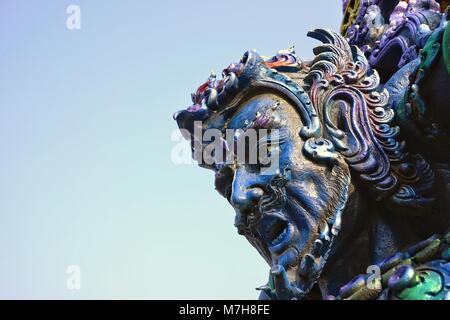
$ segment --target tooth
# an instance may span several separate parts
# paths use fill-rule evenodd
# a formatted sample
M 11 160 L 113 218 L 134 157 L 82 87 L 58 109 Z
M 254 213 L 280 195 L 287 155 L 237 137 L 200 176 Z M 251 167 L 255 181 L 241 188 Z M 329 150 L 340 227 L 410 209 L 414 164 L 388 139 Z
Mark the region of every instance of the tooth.
M 333 235 L 337 235 L 341 229 L 341 216 L 340 211 L 337 215 L 331 231 Z
M 328 241 L 330 241 L 329 232 L 329 228 L 327 223 L 325 221 L 320 228 L 320 239 Z
M 226 82 L 225 87 L 227 91 L 231 92 L 238 89 L 238 80 L 236 76 L 232 71 L 229 75 L 228 81 Z

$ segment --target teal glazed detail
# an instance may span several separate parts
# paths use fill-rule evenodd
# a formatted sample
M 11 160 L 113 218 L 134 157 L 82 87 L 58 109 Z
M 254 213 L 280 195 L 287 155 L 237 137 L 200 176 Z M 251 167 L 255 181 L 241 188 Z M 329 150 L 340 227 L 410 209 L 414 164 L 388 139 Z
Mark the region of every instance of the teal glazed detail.
M 443 237 L 432 236 L 432 237 L 411 247 L 407 250 L 403 252 L 399 252 L 387 258 L 376 266 L 382 271 L 380 275 L 380 282 L 381 286 L 377 288 L 368 288 L 367 284 L 370 274 L 359 275 L 346 285 L 341 288 L 339 297 L 328 297 L 329 299 L 348 300 L 362 299 L 395 300 L 450 300 L 450 232 Z
M 392 293 L 392 299 L 405 300 L 450 300 L 450 293 L 448 284 L 450 279 L 450 267 L 448 261 L 439 260 L 427 263 L 413 271 L 415 279 L 411 280 L 410 286 L 398 291 Z

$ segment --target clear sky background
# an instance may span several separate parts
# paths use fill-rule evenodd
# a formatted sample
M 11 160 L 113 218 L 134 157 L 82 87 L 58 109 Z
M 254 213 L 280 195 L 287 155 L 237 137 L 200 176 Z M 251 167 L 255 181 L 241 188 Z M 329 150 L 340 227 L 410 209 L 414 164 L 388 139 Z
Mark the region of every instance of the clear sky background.
M 148 1 L 109 1 L 0 0 L 0 298 L 49 298 L 72 299 L 84 298 L 139 299 L 178 298 L 195 299 L 252 299 L 258 296 L 254 288 L 265 283 L 269 269 L 261 257 L 234 229 L 234 211 L 214 190 L 212 173 L 192 165 L 174 166 L 170 157 L 173 146 L 171 135 L 177 126 L 172 119 L 173 112 L 189 106 L 191 93 L 205 80 L 212 68 L 219 72 L 230 63 L 238 61 L 246 50 L 257 49 L 262 55 L 271 55 L 294 44 L 300 58 L 310 58 L 316 41 L 306 37 L 306 31 L 320 26 L 338 30 L 342 15 L 340 1 L 327 0 L 241 1 L 182 0 Z M 81 30 L 66 29 L 66 9 L 71 3 L 81 7 Z M 81 290 L 67 290 L 66 267 L 77 264 L 81 269 Z

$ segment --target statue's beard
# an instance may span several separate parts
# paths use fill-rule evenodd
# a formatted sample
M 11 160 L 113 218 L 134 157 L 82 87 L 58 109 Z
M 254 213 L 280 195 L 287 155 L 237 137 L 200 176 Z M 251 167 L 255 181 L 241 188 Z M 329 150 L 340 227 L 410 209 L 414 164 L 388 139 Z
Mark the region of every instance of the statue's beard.
M 332 247 L 333 241 L 340 229 L 341 215 L 347 200 L 350 177 L 347 169 L 336 164 L 326 176 L 313 171 L 291 169 L 289 173 L 285 173 L 274 178 L 268 189 L 268 194 L 261 199 L 256 214 L 252 214 L 254 221 L 249 221 L 246 237 L 271 266 L 280 265 L 288 272 L 290 280 L 300 286 L 303 291 L 307 292 L 320 275 Z

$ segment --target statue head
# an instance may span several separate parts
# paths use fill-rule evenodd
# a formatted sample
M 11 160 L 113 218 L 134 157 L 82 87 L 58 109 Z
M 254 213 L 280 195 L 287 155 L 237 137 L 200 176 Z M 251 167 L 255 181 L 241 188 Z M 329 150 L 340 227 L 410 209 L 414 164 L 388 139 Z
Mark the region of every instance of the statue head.
M 215 186 L 218 192 L 227 199 L 236 212 L 235 223 L 238 233 L 246 237 L 272 268 L 272 274 L 285 282 L 286 297 L 302 298 L 318 279 L 339 234 L 345 206 L 353 188 L 363 185 L 378 199 L 387 199 L 390 204 L 422 204 L 428 201 L 404 179 L 414 174 L 423 179 L 423 170 L 417 167 L 424 161 L 418 158 L 410 158 L 402 153 L 403 144 L 397 141 L 398 129 L 389 126 L 394 114 L 387 105 L 388 95 L 386 91 L 377 92 L 379 78 L 375 71 L 371 70 L 363 54 L 356 47 L 352 47 L 340 36 L 328 30 L 317 30 L 309 34 L 325 43 L 313 50 L 317 57 L 305 63 L 297 58 L 293 49 L 281 51 L 273 58 L 260 57 L 256 52 L 247 52 L 239 63 L 232 64 L 224 70 L 220 80 L 213 74 L 192 96 L 193 106 L 176 113 L 174 117 L 186 138 L 191 140 L 193 156 L 202 166 L 215 171 Z M 398 160 L 395 165 L 390 164 L 394 158 Z M 215 140 L 214 148 L 209 144 Z

